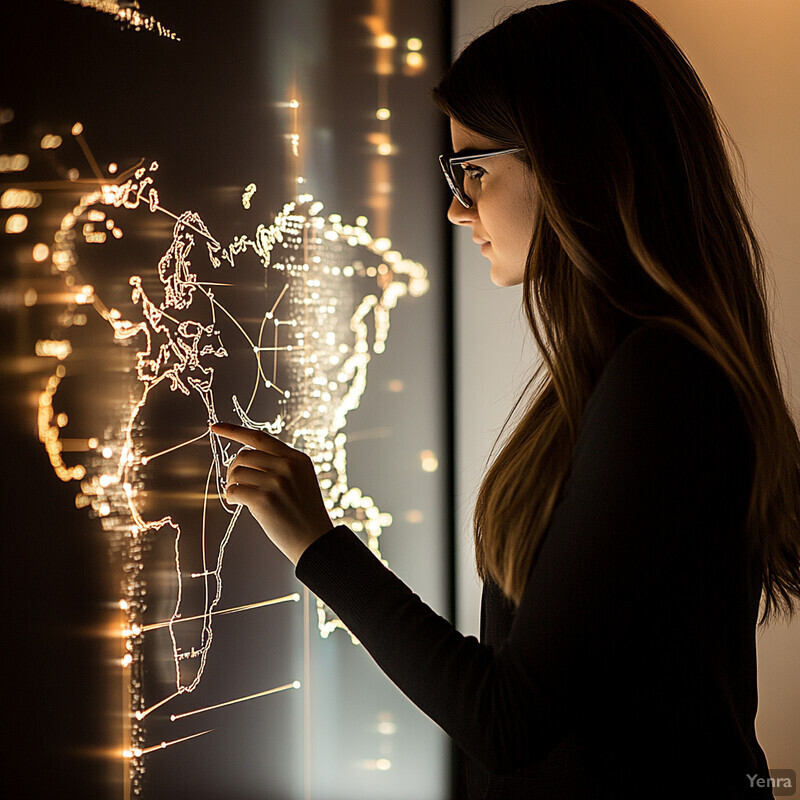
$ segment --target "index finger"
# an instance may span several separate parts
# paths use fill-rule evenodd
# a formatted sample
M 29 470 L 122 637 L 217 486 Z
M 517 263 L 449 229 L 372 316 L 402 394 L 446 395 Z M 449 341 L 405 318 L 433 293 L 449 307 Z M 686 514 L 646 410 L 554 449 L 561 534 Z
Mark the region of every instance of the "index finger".
M 277 456 L 286 457 L 297 451 L 274 437 L 264 432 L 229 423 L 222 423 L 218 422 L 209 426 L 210 430 L 218 435 L 256 449 Z

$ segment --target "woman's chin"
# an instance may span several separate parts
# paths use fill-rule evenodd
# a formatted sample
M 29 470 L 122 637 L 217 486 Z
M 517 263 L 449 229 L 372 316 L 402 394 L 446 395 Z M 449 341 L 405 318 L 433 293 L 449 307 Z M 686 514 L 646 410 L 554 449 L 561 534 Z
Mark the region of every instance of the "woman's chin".
M 492 263 L 490 274 L 491 282 L 498 287 L 507 287 L 519 285 L 524 281 L 521 275 L 513 274 L 509 270 L 505 270 Z

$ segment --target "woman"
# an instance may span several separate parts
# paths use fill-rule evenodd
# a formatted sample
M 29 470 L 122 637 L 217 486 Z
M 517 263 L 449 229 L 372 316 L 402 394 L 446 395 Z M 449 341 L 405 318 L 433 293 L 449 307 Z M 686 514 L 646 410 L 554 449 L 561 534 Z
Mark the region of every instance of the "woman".
M 767 762 L 753 730 L 757 703 L 755 632 L 763 592 L 762 625 L 781 612 L 791 615 L 800 592 L 800 443 L 779 384 L 765 303 L 763 258 L 736 187 L 713 106 L 684 54 L 650 15 L 628 0 L 566 0 L 517 12 L 470 44 L 434 90 L 436 104 L 450 117 L 454 151 L 440 160 L 455 196 L 447 214 L 453 223 L 470 227 L 498 285 L 524 284 L 524 308 L 543 358 L 517 405 L 533 389 L 519 421 L 482 481 L 474 517 L 477 568 L 484 584 L 480 641 L 461 635 L 382 565 L 347 527 L 331 527 L 310 459 L 270 436 L 227 425 L 214 426 L 214 432 L 247 445 L 228 468 L 228 498 L 247 506 L 277 546 L 296 564 L 296 575 L 334 610 L 403 692 L 446 731 L 468 755 L 470 798 L 771 797 Z

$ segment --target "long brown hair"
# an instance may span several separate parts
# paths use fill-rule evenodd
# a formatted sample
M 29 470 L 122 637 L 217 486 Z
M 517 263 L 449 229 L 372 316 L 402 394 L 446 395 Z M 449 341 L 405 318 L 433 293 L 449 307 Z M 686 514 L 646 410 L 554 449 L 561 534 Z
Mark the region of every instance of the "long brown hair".
M 652 16 L 630 0 L 567 0 L 519 11 L 469 44 L 432 92 L 438 106 L 461 125 L 506 147 L 520 147 L 540 189 L 525 273 L 522 305 L 543 358 L 505 421 L 494 447 L 525 396 L 534 388 L 518 422 L 486 474 L 477 497 L 473 521 L 478 572 L 483 579 L 492 578 L 514 603 L 518 604 L 567 473 L 584 407 L 607 361 L 625 334 L 640 321 L 655 320 L 677 331 L 716 361 L 727 374 L 745 412 L 754 447 L 754 472 L 747 521 L 753 556 L 760 563 L 764 602 L 760 625 L 782 612 L 791 617 L 800 591 L 800 440 L 785 401 L 776 364 L 765 287 L 764 258 L 737 186 L 724 142 L 732 145 L 744 176 L 743 159 L 686 56 Z

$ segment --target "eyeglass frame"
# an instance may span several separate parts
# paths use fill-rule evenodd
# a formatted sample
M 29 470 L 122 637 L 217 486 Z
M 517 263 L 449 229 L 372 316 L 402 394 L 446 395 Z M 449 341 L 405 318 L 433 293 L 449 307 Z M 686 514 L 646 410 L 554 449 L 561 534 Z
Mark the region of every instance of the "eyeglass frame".
M 448 185 L 456 199 L 466 208 L 471 208 L 473 204 L 472 199 L 465 195 L 458 186 L 455 175 L 452 170 L 453 166 L 495 156 L 522 152 L 525 148 L 517 147 L 515 148 L 501 149 L 475 152 L 470 154 L 458 155 L 454 153 L 439 155 L 438 159 Z

